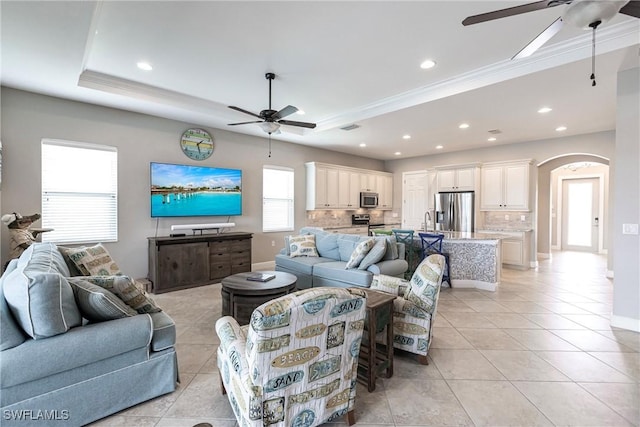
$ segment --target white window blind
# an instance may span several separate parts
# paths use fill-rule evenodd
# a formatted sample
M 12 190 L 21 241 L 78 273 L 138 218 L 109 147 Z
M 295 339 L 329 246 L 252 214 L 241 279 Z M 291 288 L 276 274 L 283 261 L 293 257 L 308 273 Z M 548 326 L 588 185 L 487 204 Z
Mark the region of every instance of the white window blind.
M 54 140 L 42 140 L 42 227 L 54 229 L 41 235 L 44 242 L 67 243 L 80 243 L 117 241 L 118 226 L 117 221 L 117 149 L 113 147 L 84 143 Z
M 294 229 L 294 173 L 293 169 L 271 166 L 263 166 L 263 232 L 290 231 Z

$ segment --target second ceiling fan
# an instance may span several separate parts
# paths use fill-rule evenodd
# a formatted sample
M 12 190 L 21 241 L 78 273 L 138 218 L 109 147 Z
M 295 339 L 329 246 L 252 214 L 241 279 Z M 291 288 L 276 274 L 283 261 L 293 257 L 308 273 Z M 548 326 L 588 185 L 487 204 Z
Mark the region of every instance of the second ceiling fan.
M 276 75 L 270 72 L 265 74 L 265 78 L 269 81 L 269 100 L 268 109 L 263 110 L 257 114 L 236 106 L 229 106 L 229 108 L 258 118 L 259 120 L 245 122 L 231 123 L 228 125 L 232 126 L 248 124 L 258 124 L 264 131 L 270 135 L 273 133 L 280 133 L 279 129 L 280 125 L 284 125 L 308 128 L 312 129 L 316 127 L 315 123 L 304 122 L 288 120 L 284 120 L 284 118 L 298 111 L 298 108 L 291 105 L 285 107 L 278 111 L 272 109 L 271 104 L 271 82 L 275 79 Z

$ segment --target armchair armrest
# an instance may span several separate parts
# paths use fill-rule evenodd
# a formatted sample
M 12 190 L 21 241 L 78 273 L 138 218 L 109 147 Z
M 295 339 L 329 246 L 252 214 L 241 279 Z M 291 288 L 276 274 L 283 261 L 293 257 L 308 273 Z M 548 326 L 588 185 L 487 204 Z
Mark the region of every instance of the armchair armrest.
M 409 284 L 409 282 L 401 278 L 386 275 L 382 274 L 378 274 L 373 276 L 373 279 L 369 289 L 377 290 L 398 296 L 403 296 L 406 289 Z

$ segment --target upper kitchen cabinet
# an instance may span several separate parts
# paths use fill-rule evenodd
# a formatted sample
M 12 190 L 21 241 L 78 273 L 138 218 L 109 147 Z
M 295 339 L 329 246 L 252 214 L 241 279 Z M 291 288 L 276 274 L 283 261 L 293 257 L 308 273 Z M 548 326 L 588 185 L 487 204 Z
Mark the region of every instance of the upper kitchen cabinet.
M 307 190 L 306 210 L 333 209 L 355 210 L 360 208 L 360 191 L 376 192 L 379 196 L 379 209 L 391 209 L 393 196 L 393 175 L 388 173 L 313 162 L 305 163 L 307 180 L 306 184 Z
M 467 166 L 463 167 L 453 167 L 437 168 L 437 177 L 436 175 L 437 191 L 440 192 L 465 191 L 475 191 L 476 175 L 478 168 L 474 166 Z
M 527 211 L 529 210 L 530 181 L 532 160 L 523 160 L 525 161 L 487 163 L 483 164 L 481 174 L 480 210 L 504 210 Z

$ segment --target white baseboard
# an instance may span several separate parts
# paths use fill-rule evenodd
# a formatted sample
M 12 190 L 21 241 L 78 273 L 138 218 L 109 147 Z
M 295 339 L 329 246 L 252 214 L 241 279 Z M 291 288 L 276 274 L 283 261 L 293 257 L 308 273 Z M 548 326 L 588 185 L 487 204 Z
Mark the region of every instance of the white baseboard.
M 552 256 L 552 254 L 550 253 L 537 253 L 537 257 L 541 259 L 550 259 Z
M 640 319 L 614 315 L 611 315 L 611 320 L 610 324 L 615 327 L 633 331 L 640 332 Z
M 495 291 L 499 283 L 494 283 L 474 280 L 460 279 L 452 279 L 452 284 L 451 288 L 455 289 L 456 288 L 472 288 L 490 291 Z
M 605 276 L 610 279 L 613 279 L 614 277 L 614 271 L 612 270 L 607 270 Z
M 270 261 L 252 264 L 252 271 L 262 271 L 266 270 L 267 271 L 271 271 L 275 270 L 275 259 L 274 261 Z

